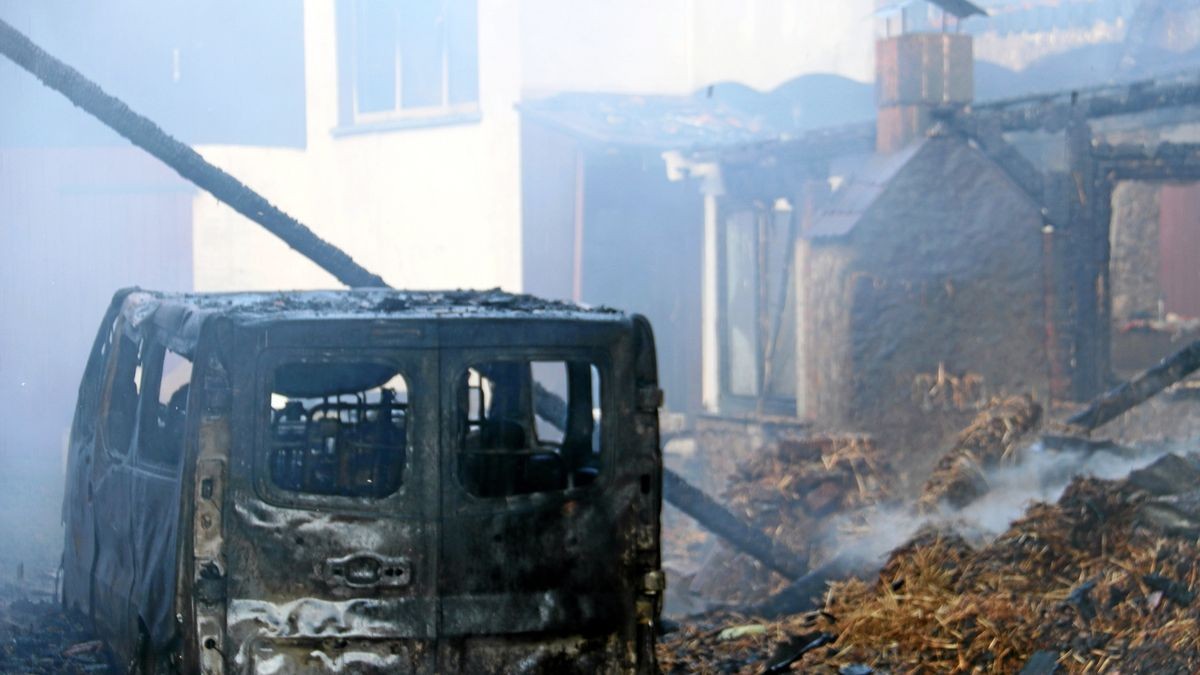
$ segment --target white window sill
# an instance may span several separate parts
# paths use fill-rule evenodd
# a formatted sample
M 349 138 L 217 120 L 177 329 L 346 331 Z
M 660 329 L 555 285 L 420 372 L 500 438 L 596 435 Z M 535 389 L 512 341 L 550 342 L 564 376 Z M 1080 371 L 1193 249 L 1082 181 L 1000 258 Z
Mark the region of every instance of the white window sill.
M 365 134 L 376 134 L 415 129 L 472 124 L 478 123 L 482 118 L 481 112 L 477 108 L 469 111 L 449 111 L 434 114 L 400 115 L 390 118 L 341 124 L 330 131 L 334 137 L 341 137 Z

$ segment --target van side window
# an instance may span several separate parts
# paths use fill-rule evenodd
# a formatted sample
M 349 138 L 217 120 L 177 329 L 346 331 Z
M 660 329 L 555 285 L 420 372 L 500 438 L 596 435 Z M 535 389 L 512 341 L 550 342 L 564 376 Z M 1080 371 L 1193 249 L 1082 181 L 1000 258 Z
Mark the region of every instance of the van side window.
M 498 361 L 474 365 L 462 376 L 459 387 L 460 447 L 458 470 L 461 483 L 471 494 L 481 497 L 500 497 L 562 490 L 594 484 L 601 468 L 600 437 L 601 404 L 599 371 L 592 363 L 572 361 Z
M 120 322 L 109 316 L 107 327 L 102 329 L 103 340 L 99 334 L 86 365 L 75 415 L 72 424 L 72 434 L 79 439 L 90 439 L 95 436 L 108 369 L 109 358 L 118 338 Z
M 108 451 L 120 455 L 127 455 L 132 442 L 136 419 L 142 370 L 141 344 L 129 338 L 118 326 L 115 350 L 112 352 L 105 393 L 102 405 L 102 418 L 103 444 Z
M 268 436 L 270 480 L 279 489 L 298 493 L 352 497 L 383 498 L 396 492 L 401 486 L 408 453 L 408 387 L 402 374 L 393 366 L 377 363 L 300 363 L 285 363 L 275 369 L 271 392 Z
M 172 469 L 178 467 L 184 450 L 186 417 L 192 370 L 192 360 L 155 342 L 148 350 L 141 389 L 143 391 L 139 443 L 139 460 L 150 464 Z

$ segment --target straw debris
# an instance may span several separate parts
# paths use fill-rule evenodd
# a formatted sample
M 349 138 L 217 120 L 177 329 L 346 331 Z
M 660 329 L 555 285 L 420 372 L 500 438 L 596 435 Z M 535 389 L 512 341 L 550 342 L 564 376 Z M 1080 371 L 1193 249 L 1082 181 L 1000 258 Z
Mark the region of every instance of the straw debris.
M 665 672 L 764 672 L 798 642 L 824 632 L 835 636 L 829 644 L 810 651 L 785 667 L 798 672 L 979 673 L 1015 673 L 1035 656 L 1043 662 L 1055 656 L 1060 673 L 1123 672 L 1187 673 L 1200 671 L 1200 604 L 1195 600 L 1200 581 L 1200 547 L 1195 536 L 1166 530 L 1144 515 L 1151 506 L 1197 502 L 1180 498 L 1197 490 L 1197 485 L 1148 480 L 1181 460 L 1194 469 L 1200 462 L 1193 458 L 1168 457 L 1120 482 L 1077 478 L 1055 504 L 1037 503 L 996 540 L 975 549 L 953 532 L 926 530 L 892 552 L 878 577 L 872 581 L 848 580 L 831 584 L 823 610 L 767 623 L 751 617 L 735 617 L 739 624 L 764 624 L 764 633 L 718 643 L 708 635 L 733 617 L 710 617 L 711 628 L 693 624 L 663 639 L 658 650 Z
M 918 502 L 918 508 L 924 512 L 932 512 L 944 504 L 961 509 L 987 492 L 989 488 L 984 471 L 1015 461 L 1023 440 L 1036 430 L 1042 418 L 1042 407 L 1028 395 L 993 399 L 958 436 L 952 450 L 942 457 L 925 486 Z

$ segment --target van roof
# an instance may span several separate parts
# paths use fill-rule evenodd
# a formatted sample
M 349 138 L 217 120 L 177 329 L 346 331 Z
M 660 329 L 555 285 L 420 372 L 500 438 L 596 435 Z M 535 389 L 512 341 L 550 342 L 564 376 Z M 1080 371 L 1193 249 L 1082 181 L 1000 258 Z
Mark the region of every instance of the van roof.
M 251 324 L 315 320 L 358 319 L 507 319 L 621 321 L 629 317 L 621 311 L 605 307 L 589 307 L 562 301 L 549 300 L 530 295 L 509 293 L 498 289 L 486 290 L 411 291 L 381 288 L 338 290 L 202 293 L 169 293 L 132 288 L 120 291 L 113 297 L 125 319 L 125 330 L 134 338 L 148 322 L 167 333 L 169 346 L 181 353 L 190 354 L 204 321 L 215 316 L 224 316 L 240 324 Z

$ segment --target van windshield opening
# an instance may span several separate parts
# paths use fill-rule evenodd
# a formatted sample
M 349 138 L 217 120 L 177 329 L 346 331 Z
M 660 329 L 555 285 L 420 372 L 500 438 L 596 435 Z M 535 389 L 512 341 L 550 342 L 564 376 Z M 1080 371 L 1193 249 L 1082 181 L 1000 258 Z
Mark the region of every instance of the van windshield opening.
M 408 389 L 404 377 L 393 365 L 368 362 L 328 363 L 299 362 L 280 365 L 275 369 L 270 399 L 269 460 L 271 482 L 279 489 L 297 493 L 351 497 L 382 498 L 393 494 L 400 488 L 408 455 Z

